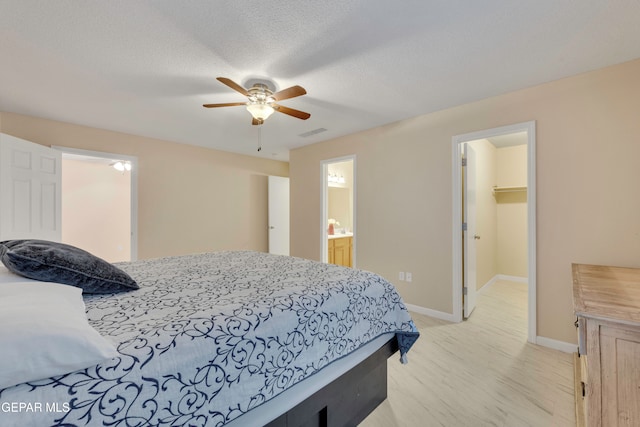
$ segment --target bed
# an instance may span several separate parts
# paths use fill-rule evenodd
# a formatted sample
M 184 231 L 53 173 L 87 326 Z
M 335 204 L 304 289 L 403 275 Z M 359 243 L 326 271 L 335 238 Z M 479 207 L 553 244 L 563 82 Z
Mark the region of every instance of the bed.
M 117 349 L 117 354 L 93 366 L 0 389 L 0 425 L 33 426 L 234 426 L 356 425 L 386 397 L 386 359 L 398 350 L 402 361 L 419 335 L 398 293 L 390 283 L 374 273 L 296 258 L 249 251 L 230 251 L 172 257 L 116 264 L 139 284 L 139 289 L 125 292 L 82 295 L 89 325 Z M 5 275 L 3 286 L 30 280 Z

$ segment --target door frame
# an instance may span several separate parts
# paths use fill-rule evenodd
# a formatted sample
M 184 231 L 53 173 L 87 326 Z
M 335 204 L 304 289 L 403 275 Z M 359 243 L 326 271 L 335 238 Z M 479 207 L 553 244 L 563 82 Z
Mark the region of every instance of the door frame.
M 353 199 L 352 226 L 353 237 L 352 242 L 353 249 L 352 254 L 352 267 L 356 268 L 357 250 L 357 236 L 356 232 L 357 228 L 356 220 L 357 216 L 357 202 L 356 154 L 323 160 L 320 162 L 321 178 L 320 183 L 321 187 L 320 191 L 321 197 L 320 210 L 320 262 L 328 262 L 328 232 L 327 228 L 328 218 L 328 168 L 329 164 L 352 161 L 353 175 L 353 182 L 352 195 Z
M 466 222 L 466 230 L 463 230 L 463 256 L 463 275 L 462 280 L 463 284 L 463 319 L 469 318 L 475 308 L 476 303 L 477 285 L 477 263 L 476 244 L 475 239 L 471 240 L 471 234 L 477 233 L 477 216 L 476 211 L 477 199 L 476 158 L 475 151 L 469 143 L 460 144 L 462 156 L 466 161 L 463 171 L 462 183 L 462 223 Z M 473 194 L 473 203 L 469 203 L 470 194 Z M 473 175 L 470 171 L 474 171 Z M 466 295 L 464 292 L 466 288 Z
M 89 150 L 72 148 L 61 146 L 53 146 L 51 147 L 62 152 L 62 153 L 113 160 L 121 160 L 130 162 L 132 167 L 130 173 L 131 196 L 130 209 L 131 221 L 130 225 L 131 233 L 130 251 L 131 257 L 131 261 L 136 261 L 138 258 L 138 175 L 138 161 L 137 157 L 127 155 Z
M 452 138 L 452 175 L 453 212 L 452 231 L 453 263 L 452 289 L 453 301 L 453 320 L 460 323 L 463 318 L 462 289 L 462 240 L 463 236 L 462 227 L 462 167 L 461 163 L 462 149 L 462 143 L 508 134 L 527 131 L 527 212 L 528 266 L 528 341 L 536 344 L 537 336 L 537 311 L 536 252 L 536 147 L 536 121 L 530 121 L 510 125 L 458 135 Z

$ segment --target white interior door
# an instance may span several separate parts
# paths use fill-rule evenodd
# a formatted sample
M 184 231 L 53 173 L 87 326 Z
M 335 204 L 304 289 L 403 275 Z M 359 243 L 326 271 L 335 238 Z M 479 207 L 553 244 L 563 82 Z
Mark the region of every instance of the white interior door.
M 0 134 L 0 240 L 34 238 L 55 241 L 61 241 L 61 152 L 53 149 L 5 134 Z
M 470 144 L 464 143 L 464 156 L 466 163 L 464 169 L 464 192 L 463 190 L 464 222 L 467 228 L 463 231 L 464 247 L 464 264 L 463 279 L 464 287 L 463 292 L 464 308 L 463 312 L 464 318 L 468 318 L 474 309 L 476 304 L 476 289 L 477 285 L 476 280 L 476 240 L 481 237 L 477 234 L 476 223 L 476 154 Z
M 289 238 L 290 240 L 289 225 L 290 218 L 289 215 L 289 178 L 284 177 L 268 176 L 268 213 L 269 235 L 269 253 L 273 254 L 286 255 L 290 255 Z

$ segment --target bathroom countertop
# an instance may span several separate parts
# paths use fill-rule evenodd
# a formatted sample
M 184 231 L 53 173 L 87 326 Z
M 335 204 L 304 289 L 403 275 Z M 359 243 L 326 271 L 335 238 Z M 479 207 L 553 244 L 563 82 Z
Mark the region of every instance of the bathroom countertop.
M 353 233 L 337 233 L 333 235 L 328 235 L 328 239 L 342 238 L 345 237 L 352 237 L 353 235 Z

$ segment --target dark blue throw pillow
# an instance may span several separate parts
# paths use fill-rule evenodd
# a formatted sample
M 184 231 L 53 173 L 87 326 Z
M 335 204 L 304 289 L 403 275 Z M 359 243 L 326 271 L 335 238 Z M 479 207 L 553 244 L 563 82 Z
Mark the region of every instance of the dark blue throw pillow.
M 81 288 L 85 294 L 98 294 L 111 293 L 134 290 L 139 288 L 136 282 L 125 272 L 104 260 L 95 256 L 88 252 L 70 245 L 55 242 L 40 240 L 10 240 L 0 242 L 0 257 L 4 265 L 13 273 L 32 279 L 48 282 L 53 282 L 70 285 Z

